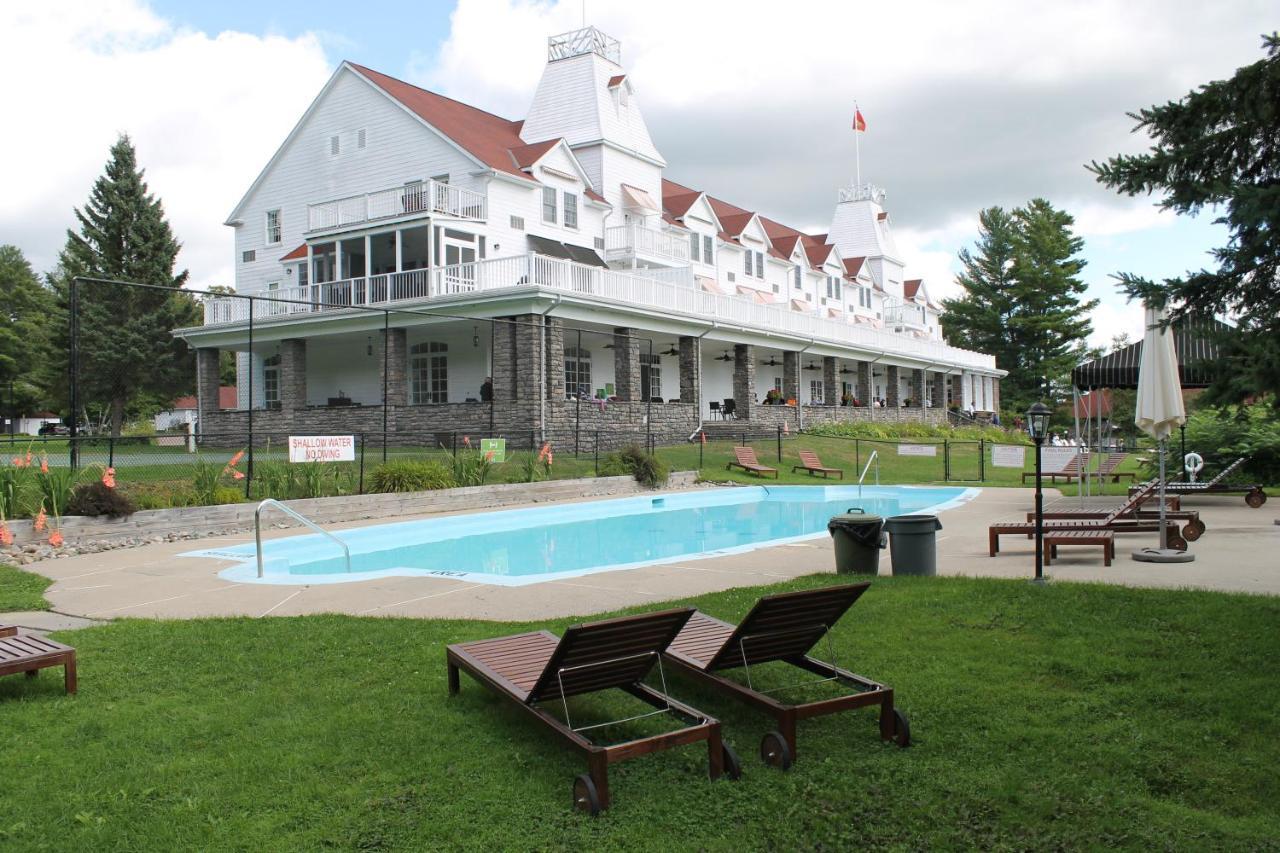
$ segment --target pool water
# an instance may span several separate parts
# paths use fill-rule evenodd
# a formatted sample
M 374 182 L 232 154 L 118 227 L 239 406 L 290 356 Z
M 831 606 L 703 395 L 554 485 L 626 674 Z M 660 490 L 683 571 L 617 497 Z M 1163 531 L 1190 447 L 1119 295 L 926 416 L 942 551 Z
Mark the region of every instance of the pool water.
M 518 585 L 651 564 L 715 556 L 829 534 L 826 525 L 831 516 L 854 506 L 882 516 L 937 511 L 969 499 L 976 491 L 958 488 L 893 486 L 859 487 L 784 486 L 719 489 L 488 512 L 378 525 L 336 532 L 351 550 L 351 573 L 334 542 L 312 533 L 264 542 L 264 577 L 258 580 L 254 544 L 194 552 L 185 555 L 236 559 L 241 562 L 221 574 L 234 581 L 294 584 L 332 583 L 397 575 L 441 576 L 502 585 Z

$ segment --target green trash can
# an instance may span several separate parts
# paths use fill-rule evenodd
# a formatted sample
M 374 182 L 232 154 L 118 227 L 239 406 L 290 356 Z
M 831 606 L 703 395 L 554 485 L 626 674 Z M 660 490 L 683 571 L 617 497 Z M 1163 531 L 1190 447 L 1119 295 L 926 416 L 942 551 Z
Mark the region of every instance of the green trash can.
M 937 516 L 920 514 L 895 516 L 886 520 L 885 527 L 890 537 L 891 562 L 893 576 L 936 576 L 936 531 L 943 528 Z
M 828 529 L 834 541 L 836 569 L 839 574 L 877 574 L 880 550 L 886 547 L 887 537 L 883 530 L 884 521 L 880 516 L 865 513 L 861 508 L 848 508 L 846 513 L 834 516 L 829 520 Z

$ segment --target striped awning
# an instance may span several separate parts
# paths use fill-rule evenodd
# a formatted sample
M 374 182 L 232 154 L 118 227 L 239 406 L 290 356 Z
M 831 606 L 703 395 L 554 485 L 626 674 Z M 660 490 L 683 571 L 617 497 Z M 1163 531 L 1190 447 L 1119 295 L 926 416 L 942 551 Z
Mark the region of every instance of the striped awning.
M 1231 326 L 1216 320 L 1190 321 L 1173 327 L 1174 342 L 1178 363 L 1181 388 L 1205 388 L 1212 381 L 1213 363 L 1221 356 L 1213 336 L 1232 331 Z M 1137 388 L 1143 344 L 1139 341 L 1095 360 L 1083 363 L 1072 370 L 1072 384 L 1078 388 L 1111 388 L 1132 389 Z

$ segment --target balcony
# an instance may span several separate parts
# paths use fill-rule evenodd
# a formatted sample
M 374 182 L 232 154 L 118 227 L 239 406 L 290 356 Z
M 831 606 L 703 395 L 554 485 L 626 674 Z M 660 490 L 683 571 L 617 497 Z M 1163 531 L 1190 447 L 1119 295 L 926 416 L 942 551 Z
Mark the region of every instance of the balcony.
M 484 194 L 432 180 L 395 187 L 379 191 L 316 204 L 308 205 L 308 231 L 312 232 L 396 218 L 411 218 L 430 215 L 447 216 L 465 220 L 481 221 L 487 219 L 487 199 Z
M 774 334 L 782 333 L 866 351 L 901 356 L 938 365 L 950 365 L 987 371 L 995 369 L 993 356 L 954 347 L 937 340 L 919 338 L 793 310 L 781 304 L 762 304 L 748 298 L 707 292 L 697 288 L 690 266 L 627 272 L 587 265 L 533 254 L 282 289 L 252 300 L 254 319 L 283 319 L 362 308 L 380 308 L 477 292 L 522 287 L 535 287 L 598 302 L 648 309 L 654 316 L 680 316 Z M 236 297 L 213 297 L 205 300 L 205 326 L 244 322 L 249 318 L 249 300 Z
M 676 234 L 635 224 L 627 224 L 605 228 L 605 260 L 612 262 L 635 263 L 639 266 L 687 266 L 690 258 L 690 244 L 688 234 Z
M 905 304 L 886 305 L 884 312 L 886 325 L 891 328 L 909 332 L 927 331 L 928 327 L 927 318 L 924 305 Z

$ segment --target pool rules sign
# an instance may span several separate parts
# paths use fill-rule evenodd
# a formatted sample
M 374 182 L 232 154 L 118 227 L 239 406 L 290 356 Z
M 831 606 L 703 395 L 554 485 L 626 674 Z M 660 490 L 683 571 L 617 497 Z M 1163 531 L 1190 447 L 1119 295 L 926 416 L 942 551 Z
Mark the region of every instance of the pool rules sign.
M 339 436 L 289 436 L 289 462 L 294 463 L 355 461 L 354 435 L 341 435 Z

